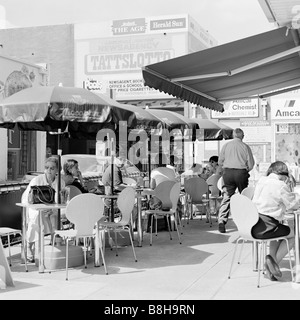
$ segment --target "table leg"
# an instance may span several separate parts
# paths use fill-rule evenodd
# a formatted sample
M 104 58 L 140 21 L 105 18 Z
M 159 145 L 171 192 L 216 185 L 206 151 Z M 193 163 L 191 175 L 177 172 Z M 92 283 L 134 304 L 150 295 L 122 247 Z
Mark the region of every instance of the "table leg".
M 100 244 L 99 231 L 100 233 L 99 228 L 99 222 L 97 222 L 96 226 L 95 241 L 95 245 L 94 243 L 95 249 L 95 267 L 100 267 Z
M 252 257 L 253 267 L 253 271 L 258 271 L 258 241 L 257 243 L 256 241 L 252 243 Z
M 21 257 L 21 261 L 24 262 L 26 272 L 28 272 L 27 261 L 27 218 L 26 216 L 27 212 L 26 208 L 23 208 L 22 211 L 22 240 Z
M 300 255 L 299 248 L 300 250 L 299 241 L 299 214 L 295 213 L 294 215 L 295 219 L 295 265 L 296 263 L 295 270 L 295 282 L 299 283 L 300 281 Z
M 142 247 L 143 234 L 142 225 L 142 208 L 141 199 L 141 195 L 142 194 L 138 193 L 137 200 L 137 224 L 138 242 L 138 247 Z
M 39 266 L 39 273 L 44 273 L 44 268 L 45 270 L 44 263 L 44 225 L 42 219 L 42 212 L 40 209 L 39 214 L 39 219 L 38 217 L 39 225 L 39 235 L 38 248 Z

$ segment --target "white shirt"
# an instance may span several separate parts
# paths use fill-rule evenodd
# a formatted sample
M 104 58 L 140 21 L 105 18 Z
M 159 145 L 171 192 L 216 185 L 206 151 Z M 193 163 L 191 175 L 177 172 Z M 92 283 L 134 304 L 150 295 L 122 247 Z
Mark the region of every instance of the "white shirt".
M 254 164 L 254 160 L 252 152 L 249 146 L 242 141 L 242 140 L 238 138 L 234 138 L 233 140 L 225 144 L 222 148 L 220 153 L 219 160 L 218 164 L 223 168 L 243 169 L 247 169 L 247 171 L 252 171 Z
M 274 218 L 279 221 L 284 220 L 284 215 L 286 210 L 299 208 L 300 204 L 300 194 L 291 192 L 288 185 L 284 181 L 280 180 L 278 175 L 272 173 L 268 176 L 264 176 L 260 178 L 256 185 L 253 198 L 252 200 L 255 204 L 257 208 L 259 213 L 265 215 L 270 216 Z
M 170 180 L 175 181 L 176 179 L 175 171 L 172 169 L 165 167 L 159 167 L 154 169 L 153 169 L 151 173 L 151 183 L 150 187 L 154 188 L 159 184 L 164 181 L 166 181 Z M 155 186 L 153 186 L 153 182 L 155 182 Z

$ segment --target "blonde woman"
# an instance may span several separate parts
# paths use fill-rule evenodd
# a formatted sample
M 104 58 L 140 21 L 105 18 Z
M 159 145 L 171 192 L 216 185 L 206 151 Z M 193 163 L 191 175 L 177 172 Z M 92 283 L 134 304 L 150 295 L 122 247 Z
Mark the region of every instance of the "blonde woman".
M 50 185 L 55 191 L 55 200 L 57 203 L 58 193 L 58 180 L 57 178 L 59 170 L 59 166 L 58 157 L 52 156 L 46 159 L 44 173 L 37 176 L 32 179 L 24 192 L 22 196 L 22 203 L 28 203 L 28 199 L 29 193 L 31 186 L 35 186 Z M 27 239 L 28 245 L 27 256 L 28 262 L 34 262 L 35 248 L 35 242 L 38 241 L 38 216 L 39 214 L 37 210 L 29 209 L 27 213 L 28 217 Z M 57 227 L 57 210 L 46 210 L 42 212 L 42 219 L 44 226 L 44 233 L 52 235 L 54 231 Z M 61 188 L 65 187 L 64 181 L 61 181 Z

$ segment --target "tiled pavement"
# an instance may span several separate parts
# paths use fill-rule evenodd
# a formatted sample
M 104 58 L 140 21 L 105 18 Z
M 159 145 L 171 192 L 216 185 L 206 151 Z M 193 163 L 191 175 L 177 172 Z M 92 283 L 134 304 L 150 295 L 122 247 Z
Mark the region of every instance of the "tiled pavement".
M 198 217 L 184 226 L 181 246 L 175 233 L 172 241 L 168 237 L 168 232 L 162 231 L 153 240 L 153 247 L 149 246 L 149 234 L 145 233 L 142 247 L 135 246 L 138 262 L 134 262 L 131 246 L 120 248 L 118 258 L 111 249 L 106 249 L 106 261 L 109 274 L 105 275 L 103 267 L 95 268 L 93 264 L 93 257 L 89 257 L 89 264 L 87 270 L 81 267 L 69 269 L 69 281 L 65 281 L 65 269 L 40 274 L 35 265 L 29 265 L 29 273 L 25 272 L 24 265 L 20 265 L 20 246 L 14 246 L 13 264 L 11 270 L 16 287 L 9 287 L 0 289 L 0 300 L 155 300 L 171 300 L 175 301 L 188 300 L 245 300 L 300 299 L 300 284 L 292 283 L 287 260 L 283 262 L 281 266 L 283 277 L 277 282 L 272 282 L 261 276 L 261 287 L 257 289 L 257 272 L 252 271 L 251 250 L 251 244 L 245 244 L 241 264 L 235 264 L 231 279 L 227 279 L 237 233 L 234 223 L 230 220 L 227 226 L 227 233 L 220 234 L 215 219 L 212 227 Z

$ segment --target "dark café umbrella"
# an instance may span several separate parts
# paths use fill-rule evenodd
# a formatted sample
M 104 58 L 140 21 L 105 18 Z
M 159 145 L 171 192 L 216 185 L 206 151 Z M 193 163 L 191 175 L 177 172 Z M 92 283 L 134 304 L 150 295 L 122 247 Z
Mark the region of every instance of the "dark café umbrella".
M 119 121 L 127 121 L 128 128 L 136 126 L 136 117 L 135 113 L 111 99 L 97 95 L 83 88 L 54 86 L 39 86 L 25 89 L 18 92 L 0 102 L 0 127 L 12 129 L 17 124 L 21 130 L 44 131 L 61 133 L 67 131 L 72 138 L 87 139 L 96 138 L 97 132 L 104 128 L 116 129 Z M 61 187 L 60 182 L 60 170 L 58 190 L 60 191 Z M 60 192 L 58 192 L 58 201 L 60 204 Z M 60 156 L 61 150 L 58 150 L 59 160 L 60 165 Z M 58 136 L 58 149 L 60 149 L 59 142 L 59 133 Z
M 134 112 L 126 109 L 126 107 L 121 105 L 113 100 L 99 95 L 82 88 L 54 86 L 41 86 L 24 89 L 1 101 L 0 103 L 0 126 L 10 128 L 17 122 L 21 130 L 54 131 L 61 129 L 61 131 L 68 131 L 72 138 L 95 138 L 98 131 L 103 128 L 108 128 L 115 129 L 119 121 L 127 121 L 128 128 L 136 126 L 136 117 Z

